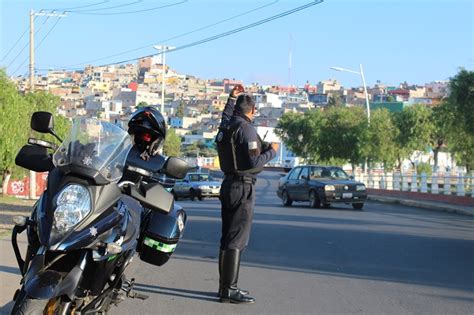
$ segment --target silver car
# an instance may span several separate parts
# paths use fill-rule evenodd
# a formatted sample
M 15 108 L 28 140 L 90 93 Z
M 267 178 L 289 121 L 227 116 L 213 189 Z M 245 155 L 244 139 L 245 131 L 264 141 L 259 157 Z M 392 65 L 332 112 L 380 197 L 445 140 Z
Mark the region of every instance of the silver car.
M 221 183 L 222 182 L 214 180 L 208 173 L 188 173 L 184 179 L 176 182 L 171 192 L 172 192 L 176 201 L 180 198 L 189 198 L 194 201 L 196 197 L 200 201 L 201 200 L 206 197 L 219 197 L 220 193 Z

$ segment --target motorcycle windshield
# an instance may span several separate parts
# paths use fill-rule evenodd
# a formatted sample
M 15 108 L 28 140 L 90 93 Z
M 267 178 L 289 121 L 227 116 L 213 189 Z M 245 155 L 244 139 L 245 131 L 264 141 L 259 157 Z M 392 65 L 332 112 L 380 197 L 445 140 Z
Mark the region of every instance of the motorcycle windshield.
M 123 176 L 123 170 L 128 153 L 132 145 L 130 137 L 126 131 L 111 123 L 93 118 L 79 118 L 74 120 L 71 130 L 69 134 L 58 149 L 53 156 L 53 163 L 57 167 L 72 165 L 97 171 L 110 182 L 118 181 Z

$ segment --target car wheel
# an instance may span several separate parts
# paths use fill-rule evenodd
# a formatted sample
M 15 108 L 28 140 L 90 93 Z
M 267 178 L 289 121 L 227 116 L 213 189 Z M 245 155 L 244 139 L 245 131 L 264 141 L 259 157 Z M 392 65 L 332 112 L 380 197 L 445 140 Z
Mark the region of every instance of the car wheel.
M 283 206 L 287 207 L 292 205 L 292 200 L 289 196 L 287 191 L 285 189 L 282 193 L 282 202 Z
M 358 210 L 362 210 L 364 205 L 364 203 L 353 203 L 352 205 L 353 209 Z
M 319 196 L 316 191 L 312 190 L 309 195 L 309 203 L 311 208 L 320 208 L 321 204 L 321 202 Z
M 198 200 L 201 201 L 203 200 L 203 197 L 202 196 L 198 196 Z

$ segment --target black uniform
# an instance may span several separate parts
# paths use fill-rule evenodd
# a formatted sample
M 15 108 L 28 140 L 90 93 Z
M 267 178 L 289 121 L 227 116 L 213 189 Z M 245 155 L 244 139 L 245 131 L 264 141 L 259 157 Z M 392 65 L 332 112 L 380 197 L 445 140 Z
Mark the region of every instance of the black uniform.
M 225 174 L 220 193 L 221 198 L 222 234 L 220 244 L 221 250 L 234 249 L 241 251 L 247 247 L 250 235 L 255 197 L 254 185 L 256 181 L 256 175 L 262 171 L 264 165 L 275 157 L 276 153 L 269 145 L 265 145 L 258 135 L 249 118 L 244 115 L 234 111 L 235 99 L 230 97 L 227 102 L 222 116 L 222 120 L 216 140 L 221 169 Z

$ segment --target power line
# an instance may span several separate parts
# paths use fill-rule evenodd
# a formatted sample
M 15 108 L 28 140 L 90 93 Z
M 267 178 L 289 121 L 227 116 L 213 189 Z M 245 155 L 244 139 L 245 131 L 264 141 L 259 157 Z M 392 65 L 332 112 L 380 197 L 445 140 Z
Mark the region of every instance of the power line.
M 27 42 L 19 52 L 7 66 L 6 68 L 8 68 L 20 55 L 28 46 L 29 44 L 28 40 Z M 49 17 L 48 15 L 46 19 L 40 26 L 39 26 L 37 30 L 35 30 L 34 35 L 36 35 L 40 30 L 44 24 L 48 21 Z M 34 19 L 35 22 L 37 20 L 35 19 L 39 16 L 35 16 Z
M 60 20 L 62 16 L 58 16 L 56 21 L 53 25 L 45 35 L 39 42 L 35 47 L 34 47 L 36 51 L 41 45 L 44 41 L 49 35 L 56 26 Z M 29 57 L 27 56 L 25 60 L 16 68 L 14 72 L 12 72 L 12 76 L 27 62 Z M 50 17 L 49 15 L 48 18 Z M 36 32 L 35 33 L 36 35 Z
M 68 12 L 74 12 L 72 13 L 83 12 L 98 11 L 114 9 L 132 5 L 143 2 L 145 0 L 137 0 L 137 1 L 115 6 L 109 7 L 104 7 L 95 9 L 87 10 L 68 10 Z
M 143 12 L 147 12 L 178 5 L 188 2 L 188 0 L 183 0 L 178 2 L 170 4 L 155 7 L 138 10 L 132 11 L 119 12 L 103 13 L 86 12 L 78 11 L 68 11 L 68 12 L 77 14 L 90 15 L 120 15 L 138 13 Z
M 47 33 L 40 41 L 35 47 L 35 49 L 38 49 L 41 45 L 43 42 L 48 36 L 56 26 L 59 22 L 61 20 L 61 16 L 60 18 L 59 16 L 55 23 L 50 29 Z
M 9 54 L 16 46 L 27 32 L 29 28 L 28 26 L 23 33 L 13 45 L 10 49 L 2 59 L 1 61 L 5 60 Z
M 60 11 L 71 10 L 84 8 L 88 7 L 95 6 L 106 3 L 110 2 L 110 0 L 106 0 L 104 1 L 95 3 L 81 6 L 66 8 L 47 9 L 43 9 L 45 10 L 50 10 L 54 11 L 58 10 Z
M 185 33 L 168 38 L 157 42 L 153 44 L 149 44 L 136 48 L 111 55 L 83 62 L 66 66 L 64 68 L 76 67 L 76 66 L 88 64 L 98 61 L 103 60 L 122 55 L 132 52 L 148 48 L 159 43 L 166 42 L 183 37 L 196 32 L 207 29 L 220 24 L 257 11 L 275 4 L 280 0 L 276 0 L 272 2 L 261 6 L 230 17 L 216 22 Z
M 312 2 L 290 10 L 281 13 L 247 25 L 216 35 L 194 42 L 171 49 L 166 51 L 168 53 L 177 51 L 192 47 L 208 42 L 215 40 L 249 29 L 269 22 L 292 14 L 299 11 L 306 9 L 310 7 L 324 2 L 324 0 L 317 0 Z M 152 54 L 144 56 L 116 62 L 100 65 L 97 67 L 102 67 L 104 66 L 125 63 L 136 60 L 149 57 L 156 55 L 157 54 Z

